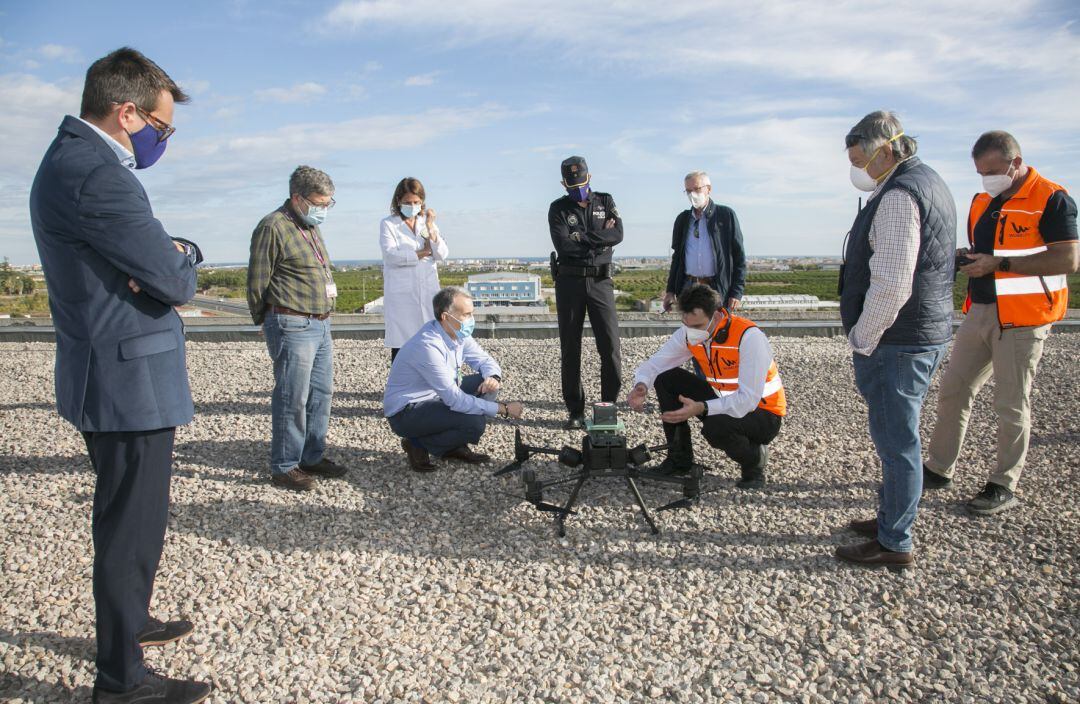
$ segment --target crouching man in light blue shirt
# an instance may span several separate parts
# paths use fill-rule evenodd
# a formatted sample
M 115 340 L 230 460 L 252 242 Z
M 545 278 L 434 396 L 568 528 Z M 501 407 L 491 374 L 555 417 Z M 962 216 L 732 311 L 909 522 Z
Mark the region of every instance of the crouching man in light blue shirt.
M 471 336 L 475 325 L 472 299 L 464 290 L 452 286 L 441 289 L 433 298 L 434 320 L 427 323 L 402 346 L 392 365 L 384 397 L 384 413 L 394 433 L 402 438 L 402 446 L 414 471 L 425 472 L 434 470 L 430 455 L 478 464 L 490 460 L 489 456 L 472 451 L 467 445 L 479 442 L 489 417 L 500 415 L 517 419 L 524 413 L 521 402 L 502 403 L 495 400 L 501 385 L 501 368 Z M 466 376 L 461 375 L 463 362 L 479 372 Z

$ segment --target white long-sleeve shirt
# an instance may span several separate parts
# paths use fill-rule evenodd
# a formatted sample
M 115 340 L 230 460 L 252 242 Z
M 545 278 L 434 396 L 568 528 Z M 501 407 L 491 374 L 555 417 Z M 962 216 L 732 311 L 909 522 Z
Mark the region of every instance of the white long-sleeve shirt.
M 881 196 L 881 202 L 873 218 L 869 235 L 870 246 L 873 251 L 869 261 L 870 285 L 865 296 L 863 308 L 858 320 L 849 333 L 849 342 L 854 352 L 868 356 L 875 350 L 882 336 L 895 321 L 901 309 L 911 296 L 921 237 L 921 220 L 919 208 L 910 194 L 902 189 L 893 189 Z M 878 197 L 884 181 L 870 198 Z
M 767 336 L 758 327 L 751 327 L 744 332 L 740 342 L 738 388 L 735 392 L 706 401 L 707 415 L 725 414 L 734 417 L 743 417 L 755 409 L 762 399 L 768 371 L 773 361 L 773 356 Z M 635 370 L 634 384 L 643 383 L 648 387 L 652 387 L 657 376 L 670 369 L 679 367 L 693 356 L 687 345 L 685 329 L 680 327 L 664 344 L 658 351 Z

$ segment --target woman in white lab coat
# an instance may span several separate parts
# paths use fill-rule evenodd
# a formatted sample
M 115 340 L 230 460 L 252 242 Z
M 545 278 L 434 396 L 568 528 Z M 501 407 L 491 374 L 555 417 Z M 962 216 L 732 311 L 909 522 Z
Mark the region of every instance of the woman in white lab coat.
M 436 262 L 444 261 L 448 255 L 448 249 L 437 228 L 435 211 L 426 207 L 425 189 L 418 179 L 408 177 L 401 180 L 395 190 L 391 204 L 391 215 L 380 222 L 380 240 L 384 269 L 383 282 L 384 298 L 385 346 L 390 349 L 392 361 L 401 346 L 417 332 L 426 322 L 434 319 L 432 301 L 440 287 Z

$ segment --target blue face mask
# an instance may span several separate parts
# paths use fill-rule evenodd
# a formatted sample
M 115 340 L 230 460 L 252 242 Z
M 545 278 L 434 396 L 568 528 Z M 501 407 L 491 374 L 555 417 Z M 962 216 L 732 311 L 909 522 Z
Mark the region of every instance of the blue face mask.
M 577 202 L 583 202 L 587 200 L 591 191 L 589 184 L 584 184 L 580 186 L 570 187 L 566 189 L 571 199 Z
M 300 220 L 303 224 L 312 226 L 321 225 L 326 218 L 326 213 L 329 208 L 325 205 L 316 205 L 301 195 L 300 199 L 304 202 L 308 204 L 308 211 L 307 215 L 300 213 Z
M 460 323 L 460 327 L 456 332 L 457 339 L 462 341 L 472 336 L 472 334 L 475 328 L 475 318 L 471 317 L 463 321 L 450 314 L 451 318 Z
M 160 133 L 148 122 L 144 127 L 133 134 L 129 133 L 129 137 L 136 161 L 136 169 L 146 169 L 153 165 L 164 154 L 168 141 L 159 141 Z
M 404 219 L 410 219 L 415 217 L 421 212 L 422 204 L 403 204 L 405 203 L 399 205 L 399 211 Z
M 307 214 L 300 215 L 301 220 L 306 224 L 310 226 L 317 226 L 321 224 L 325 221 L 328 209 L 327 207 L 320 207 L 312 205 L 309 205 Z

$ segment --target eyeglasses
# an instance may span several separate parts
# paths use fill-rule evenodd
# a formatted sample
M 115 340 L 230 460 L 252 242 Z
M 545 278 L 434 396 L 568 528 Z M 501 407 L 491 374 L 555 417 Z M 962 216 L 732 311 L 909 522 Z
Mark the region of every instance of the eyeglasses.
M 708 188 L 710 184 L 706 184 L 694 189 L 685 189 L 685 193 L 688 195 L 692 193 L 701 192 Z
M 330 209 L 334 207 L 336 203 L 335 199 L 331 197 L 327 203 L 316 203 L 302 195 L 299 197 L 311 206 L 319 208 L 324 207 Z
M 135 107 L 138 114 L 152 126 L 158 133 L 158 143 L 164 142 L 175 133 L 176 128 L 145 111 L 136 105 Z

